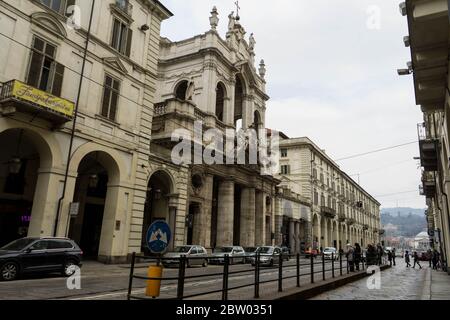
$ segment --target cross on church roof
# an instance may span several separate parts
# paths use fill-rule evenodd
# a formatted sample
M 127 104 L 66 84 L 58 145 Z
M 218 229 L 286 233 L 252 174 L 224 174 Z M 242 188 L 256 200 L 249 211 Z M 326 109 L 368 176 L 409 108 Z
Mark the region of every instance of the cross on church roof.
M 236 16 L 238 20 L 239 18 L 239 11 L 240 7 L 239 4 L 239 0 L 235 2 L 235 4 L 237 9 Z

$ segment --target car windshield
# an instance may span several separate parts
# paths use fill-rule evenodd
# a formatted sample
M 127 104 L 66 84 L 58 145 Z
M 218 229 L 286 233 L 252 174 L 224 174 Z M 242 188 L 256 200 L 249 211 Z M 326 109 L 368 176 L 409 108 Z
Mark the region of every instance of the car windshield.
M 334 252 L 337 250 L 333 248 L 326 248 L 325 247 L 324 252 Z
M 249 253 L 253 253 L 258 249 L 255 247 L 249 247 L 244 249 L 245 251 L 245 252 Z
M 22 239 L 16 240 L 8 244 L 1 248 L 0 249 L 0 250 L 15 251 L 20 251 L 22 250 L 35 241 L 35 239 L 24 238 Z
M 188 253 L 190 251 L 191 247 L 188 247 L 184 246 L 182 247 L 176 247 L 174 251 L 174 252 L 179 253 Z
M 218 248 L 213 251 L 216 253 L 227 253 L 232 252 L 233 248 L 231 247 L 221 247 L 223 248 Z
M 273 248 L 271 247 L 261 247 L 260 248 L 259 247 L 257 251 L 258 253 L 267 254 L 271 254 L 273 252 Z

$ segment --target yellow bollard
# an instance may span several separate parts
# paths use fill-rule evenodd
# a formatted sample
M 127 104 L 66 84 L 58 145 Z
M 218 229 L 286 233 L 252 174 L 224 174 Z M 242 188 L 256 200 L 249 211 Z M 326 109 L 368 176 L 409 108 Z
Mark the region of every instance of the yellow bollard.
M 161 280 L 147 280 L 146 296 L 154 298 L 160 297 Z M 148 270 L 147 278 L 161 278 L 162 276 L 163 271 L 163 267 L 161 266 L 150 266 Z

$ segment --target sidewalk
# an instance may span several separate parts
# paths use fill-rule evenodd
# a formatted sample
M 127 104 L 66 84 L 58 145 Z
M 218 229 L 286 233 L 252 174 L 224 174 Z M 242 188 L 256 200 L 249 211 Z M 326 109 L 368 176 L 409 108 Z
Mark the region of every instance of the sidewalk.
M 424 291 L 422 296 L 422 300 L 450 300 L 450 276 L 447 272 L 439 271 L 432 270 L 428 268 L 427 270 L 427 274 L 425 282 Z

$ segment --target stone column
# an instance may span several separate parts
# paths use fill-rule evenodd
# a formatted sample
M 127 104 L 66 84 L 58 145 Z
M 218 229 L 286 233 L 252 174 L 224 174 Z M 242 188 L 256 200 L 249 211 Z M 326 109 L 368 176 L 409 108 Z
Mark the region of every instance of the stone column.
M 62 192 L 62 185 L 61 181 L 64 178 L 57 169 L 44 170 L 40 169 L 38 175 L 35 190 L 32 210 L 31 219 L 28 232 L 29 237 L 53 236 L 54 223 L 57 213 L 58 201 Z M 60 214 L 59 225 L 61 228 L 59 235 L 64 236 L 66 227 L 68 222 L 67 215 Z M 73 181 L 76 179 L 70 176 L 69 180 Z
M 300 222 L 296 222 L 295 225 L 295 244 L 296 242 L 295 248 L 295 252 L 292 253 L 300 253 Z
M 220 183 L 219 188 L 218 206 L 217 227 L 217 247 L 224 246 L 228 246 L 233 245 L 233 238 L 234 216 L 234 182 L 231 180 L 225 180 Z
M 292 219 L 290 219 L 289 222 L 289 243 L 291 250 L 291 252 L 295 252 L 296 250 L 296 230 L 295 226 L 296 222 Z
M 212 217 L 213 183 L 213 175 L 206 175 L 204 183 L 205 197 L 198 217 L 196 217 L 198 221 L 198 225 L 199 229 L 195 232 L 199 234 L 198 244 L 203 246 L 207 249 L 211 249 L 211 237 L 212 221 Z
M 255 188 L 244 188 L 241 193 L 241 207 L 240 230 L 240 245 L 244 247 L 251 247 L 255 245 Z
M 257 190 L 256 194 L 255 205 L 256 216 L 255 227 L 255 245 L 258 246 L 265 245 L 266 241 L 266 227 L 265 225 L 266 215 L 265 200 L 264 193 Z

